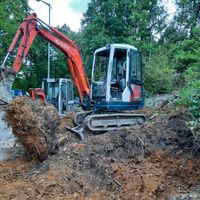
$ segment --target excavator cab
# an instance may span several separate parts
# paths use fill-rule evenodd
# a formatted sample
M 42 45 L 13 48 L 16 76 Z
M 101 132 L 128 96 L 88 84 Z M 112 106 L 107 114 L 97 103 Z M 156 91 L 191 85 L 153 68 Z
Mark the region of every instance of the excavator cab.
M 142 59 L 141 52 L 136 48 L 130 45 L 124 44 L 112 44 L 101 48 L 97 49 L 94 54 L 92 73 L 92 80 L 90 97 L 95 103 L 95 108 L 98 110 L 114 111 L 119 110 L 134 110 L 142 108 L 144 105 L 144 95 L 142 77 Z

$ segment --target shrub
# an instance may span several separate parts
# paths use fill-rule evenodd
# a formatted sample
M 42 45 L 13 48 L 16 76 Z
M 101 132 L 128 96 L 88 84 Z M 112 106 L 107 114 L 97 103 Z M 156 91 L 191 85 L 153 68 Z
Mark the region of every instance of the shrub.
M 144 83 L 145 89 L 147 92 L 147 94 L 151 94 L 149 95 L 160 93 L 167 93 L 173 90 L 174 81 L 175 75 L 175 71 L 173 67 L 171 66 L 167 56 L 165 53 L 162 53 L 158 52 L 160 53 L 156 55 L 156 54 L 152 56 L 150 62 L 148 59 L 145 63 L 144 74 Z
M 200 63 L 198 64 L 193 65 L 187 69 L 186 70 L 184 74 L 184 80 L 186 84 L 190 83 L 195 80 L 200 80 L 200 69 L 199 65 Z
M 190 83 L 186 84 L 180 91 L 180 100 L 178 100 L 178 104 L 186 106 L 193 115 L 194 117 L 199 118 L 200 118 L 200 80 L 195 80 Z

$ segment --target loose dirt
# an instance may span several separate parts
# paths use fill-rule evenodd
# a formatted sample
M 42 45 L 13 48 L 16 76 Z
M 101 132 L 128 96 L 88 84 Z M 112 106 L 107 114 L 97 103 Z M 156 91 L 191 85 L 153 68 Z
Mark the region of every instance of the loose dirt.
M 87 139 L 83 141 L 79 140 L 76 136 L 66 130 L 65 125 L 72 126 L 71 119 L 73 115 L 69 115 L 60 120 L 58 126 L 54 130 L 59 146 L 59 150 L 57 154 L 48 156 L 42 163 L 37 160 L 27 160 L 27 156 L 23 154 L 15 160 L 11 160 L 0 163 L 0 199 L 18 199 L 22 200 L 29 199 L 79 200 L 136 200 L 189 199 L 198 199 L 197 195 L 200 178 L 200 171 L 199 147 L 198 138 L 187 128 L 186 123 L 191 119 L 185 108 L 170 108 L 166 106 L 161 109 L 159 108 L 155 110 L 145 108 L 142 112 L 148 116 L 148 123 L 139 128 L 131 130 L 112 131 L 101 135 L 89 135 Z

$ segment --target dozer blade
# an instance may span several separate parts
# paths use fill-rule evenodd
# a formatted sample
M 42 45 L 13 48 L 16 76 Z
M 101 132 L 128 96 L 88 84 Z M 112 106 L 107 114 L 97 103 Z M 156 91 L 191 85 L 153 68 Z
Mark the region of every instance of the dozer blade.
M 77 126 L 73 128 L 72 128 L 68 126 L 65 126 L 65 128 L 73 133 L 77 134 L 78 137 L 80 137 L 80 139 L 84 140 L 85 139 L 84 132 L 85 126 L 86 128 L 85 124 L 82 124 Z
M 10 103 L 10 102 L 12 99 L 11 93 L 12 85 L 15 80 L 16 75 L 15 74 L 12 70 L 13 69 L 2 67 L 0 67 L 0 104 L 2 105 Z

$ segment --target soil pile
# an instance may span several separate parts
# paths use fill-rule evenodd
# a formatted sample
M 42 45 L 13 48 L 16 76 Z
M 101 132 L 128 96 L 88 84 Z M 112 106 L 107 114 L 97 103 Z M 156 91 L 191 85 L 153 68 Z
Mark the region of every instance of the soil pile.
M 107 132 L 101 135 L 92 135 L 88 132 L 88 138 L 82 141 L 63 127 L 66 125 L 71 125 L 71 115 L 66 116 L 55 130 L 59 142 L 62 141 L 59 152 L 55 155 L 50 156 L 41 163 L 36 161 L 26 162 L 21 158 L 14 161 L 8 161 L 0 164 L 0 199 L 19 199 L 23 200 L 27 199 L 81 200 L 149 200 L 180 199 L 185 200 L 194 195 L 200 198 L 200 193 L 197 186 L 200 181 L 200 159 L 198 155 L 199 150 L 197 147 L 198 142 L 192 132 L 187 128 L 186 123 L 191 119 L 184 108 L 173 108 L 163 107 L 163 109 L 147 110 L 142 111 L 148 116 L 148 123 L 139 128 L 131 130 L 125 130 Z
M 8 125 L 12 127 L 13 133 L 21 144 L 23 145 L 26 151 L 32 158 L 36 158 L 40 160 L 44 160 L 49 154 L 54 154 L 58 149 L 58 144 L 56 135 L 55 130 L 59 124 L 59 117 L 57 112 L 55 108 L 51 105 L 37 101 L 33 101 L 27 97 L 17 97 L 9 104 L 4 108 L 5 114 L 4 119 Z

